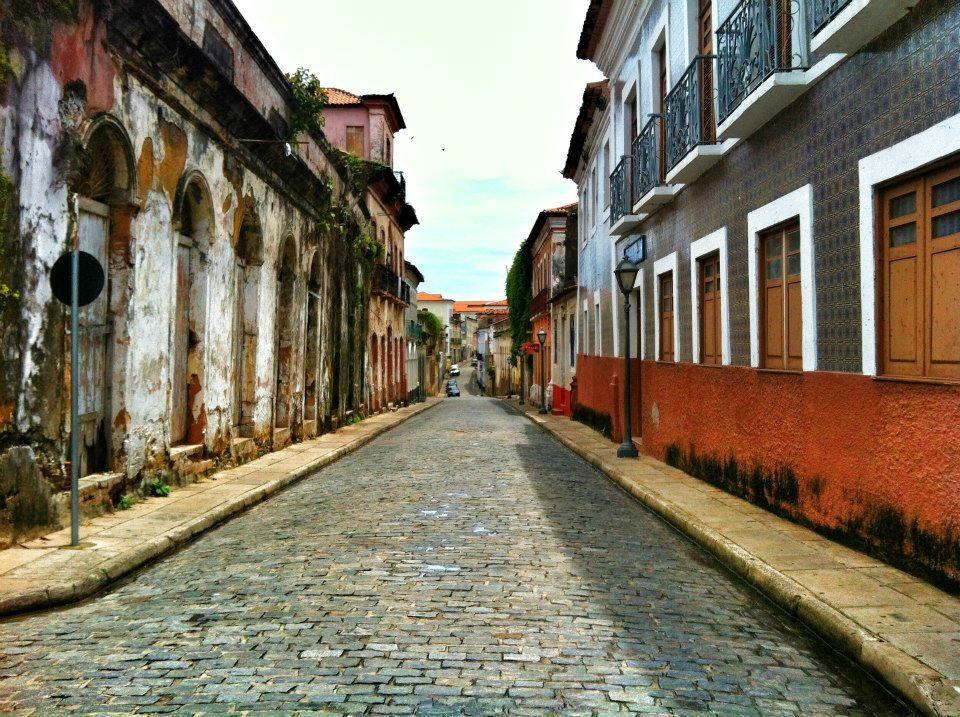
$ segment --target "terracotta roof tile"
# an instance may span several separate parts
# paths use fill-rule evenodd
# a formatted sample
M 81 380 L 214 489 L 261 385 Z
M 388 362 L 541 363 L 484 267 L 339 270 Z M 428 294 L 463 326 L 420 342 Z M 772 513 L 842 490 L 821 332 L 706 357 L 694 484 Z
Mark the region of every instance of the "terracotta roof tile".
M 418 292 L 417 297 L 418 301 L 440 301 L 447 300 L 439 293 Z
M 358 105 L 362 103 L 361 97 L 352 93 L 336 88 L 324 88 L 328 95 L 329 105 Z

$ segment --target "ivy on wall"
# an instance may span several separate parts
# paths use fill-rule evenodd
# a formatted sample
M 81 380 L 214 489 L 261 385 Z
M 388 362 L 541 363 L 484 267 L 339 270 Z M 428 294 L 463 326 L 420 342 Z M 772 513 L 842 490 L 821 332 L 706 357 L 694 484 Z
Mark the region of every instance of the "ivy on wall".
M 512 355 L 519 355 L 522 344 L 526 339 L 529 329 L 530 318 L 529 311 L 532 300 L 531 282 L 532 278 L 532 260 L 525 241 L 517 251 L 506 277 L 506 293 L 509 310 L 509 318 L 512 341 Z
M 298 68 L 295 72 L 287 74 L 286 78 L 291 88 L 293 95 L 293 100 L 289 122 L 289 139 L 293 140 L 302 133 L 317 134 L 321 133 L 324 125 L 324 118 L 323 111 L 329 102 L 329 98 L 319 79 L 306 68 Z

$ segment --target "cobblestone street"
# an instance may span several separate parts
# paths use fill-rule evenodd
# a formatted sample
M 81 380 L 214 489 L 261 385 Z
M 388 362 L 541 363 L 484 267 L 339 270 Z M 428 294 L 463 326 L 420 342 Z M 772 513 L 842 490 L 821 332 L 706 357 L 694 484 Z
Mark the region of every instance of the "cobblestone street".
M 807 715 L 912 714 L 863 673 L 781 614 L 579 458 L 497 400 L 465 395 L 435 407 L 142 572 L 96 601 L 0 623 L 0 709 L 56 713 L 205 712 L 489 714 L 605 713 Z

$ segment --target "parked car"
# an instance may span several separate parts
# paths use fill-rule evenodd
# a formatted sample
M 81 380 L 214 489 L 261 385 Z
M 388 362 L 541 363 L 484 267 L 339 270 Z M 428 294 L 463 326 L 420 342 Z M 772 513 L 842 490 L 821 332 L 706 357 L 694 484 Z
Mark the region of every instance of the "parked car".
M 460 375 L 460 369 L 458 365 L 453 365 L 450 370 L 450 375 L 452 376 L 456 376 Z
M 456 381 L 450 380 L 447 384 L 446 389 L 446 393 L 448 397 L 460 397 L 460 390 Z
M 472 358 L 471 361 L 471 365 L 472 367 L 476 367 L 478 364 L 478 362 L 476 358 Z

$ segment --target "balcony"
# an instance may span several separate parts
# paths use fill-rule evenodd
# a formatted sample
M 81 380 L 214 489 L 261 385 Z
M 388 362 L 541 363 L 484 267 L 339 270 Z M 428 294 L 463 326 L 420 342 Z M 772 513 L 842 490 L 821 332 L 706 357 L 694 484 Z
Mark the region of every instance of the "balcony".
M 403 301 L 401 291 L 401 282 L 397 274 L 393 272 L 390 268 L 382 264 L 376 264 L 373 269 L 371 288 L 372 292 L 392 298 L 398 301 Z
M 643 217 L 636 215 L 632 212 L 634 198 L 633 185 L 632 156 L 624 155 L 616 167 L 610 178 L 611 183 L 610 234 L 621 236 L 626 234 L 640 223 Z
M 729 17 L 717 30 L 717 53 L 718 136 L 722 139 L 734 137 L 745 138 L 785 108 L 809 87 L 814 78 L 807 71 L 809 56 L 805 14 L 806 0 L 741 0 Z
M 714 114 L 713 89 L 713 55 L 697 55 L 666 98 L 666 160 L 667 172 L 665 178 L 667 184 L 691 182 L 719 160 L 732 144 L 718 144 L 716 140 Z
M 812 36 L 810 42 L 811 52 L 852 54 L 906 14 L 911 6 L 915 4 L 914 0 L 808 0 L 808 9 Z
M 576 236 L 567 235 L 562 244 L 555 247 L 552 259 L 553 263 L 551 295 L 550 300 L 554 301 L 577 287 L 578 275 L 578 244 Z
M 634 141 L 632 147 L 634 200 L 633 213 L 644 218 L 658 207 L 670 201 L 679 189 L 680 185 L 666 185 L 663 180 L 664 172 L 662 157 L 664 153 L 663 136 L 663 116 L 655 113 L 650 119 Z
M 420 342 L 423 338 L 423 327 L 418 321 L 407 321 L 407 340 L 414 341 Z
M 529 315 L 531 320 L 535 318 L 539 315 L 547 311 L 549 307 L 550 289 L 546 288 L 540 290 L 532 300 L 529 310 Z

